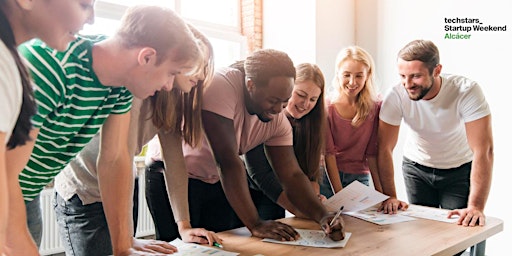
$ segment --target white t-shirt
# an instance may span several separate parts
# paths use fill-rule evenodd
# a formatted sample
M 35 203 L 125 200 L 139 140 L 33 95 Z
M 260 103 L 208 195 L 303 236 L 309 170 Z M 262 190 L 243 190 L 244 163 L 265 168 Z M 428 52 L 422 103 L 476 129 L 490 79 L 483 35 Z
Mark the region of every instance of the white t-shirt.
M 0 131 L 6 134 L 4 145 L 7 144 L 20 112 L 22 101 L 22 87 L 20 75 L 14 59 L 4 43 L 0 39 L 0 108 L 2 112 L 0 116 Z
M 437 96 L 430 100 L 423 100 L 415 101 L 411 100 L 402 84 L 398 84 L 390 89 L 383 102 L 380 114 L 380 120 L 392 125 L 400 125 L 402 119 L 410 129 L 406 140 L 404 150 L 404 156 L 420 164 L 434 168 L 447 169 L 457 167 L 472 160 L 473 154 L 468 145 L 465 129 L 465 123 L 482 118 L 490 114 L 490 108 L 479 85 L 475 82 L 461 76 L 442 74 L 442 86 Z

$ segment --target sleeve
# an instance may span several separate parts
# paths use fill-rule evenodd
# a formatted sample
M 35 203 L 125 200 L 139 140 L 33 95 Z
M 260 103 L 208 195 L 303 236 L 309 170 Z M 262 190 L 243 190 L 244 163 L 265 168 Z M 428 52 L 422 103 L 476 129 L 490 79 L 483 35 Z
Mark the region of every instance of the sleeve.
M 396 126 L 400 125 L 403 116 L 401 107 L 400 102 L 400 98 L 397 91 L 396 91 L 395 87 L 391 87 L 385 96 L 380 110 L 379 119 L 389 124 Z
M 50 49 L 44 47 L 36 42 L 23 43 L 18 49 L 24 58 L 29 69 L 34 83 L 34 96 L 39 109 L 32 119 L 34 126 L 38 128 L 40 127 L 48 114 L 58 107 L 64 96 L 66 78 L 64 70 L 58 60 Z
M 264 145 L 262 144 L 247 152 L 244 157 L 248 178 L 267 196 L 274 202 L 276 202 L 279 196 L 283 190 L 279 181 L 268 161 L 265 154 L 264 149 Z
M 21 98 L 22 90 L 20 76 L 14 60 L 11 56 L 11 53 L 6 49 L 0 40 L 0 62 L 0 109 L 2 109 L 2 115 L 0 115 L 0 131 L 11 135 L 11 132 L 14 127 L 13 121 L 17 120 L 18 115 L 20 110 L 22 97 Z
M 241 88 L 236 87 L 232 82 L 241 81 L 239 77 L 234 75 L 235 72 L 227 71 L 229 72 L 216 72 L 212 81 L 210 85 L 205 88 L 203 95 L 203 110 L 209 111 L 213 113 L 217 114 L 229 119 L 233 120 L 234 116 L 235 110 L 237 103 L 240 99 Z
M 472 81 L 471 85 L 466 88 L 464 88 L 463 95 L 461 99 L 460 106 L 461 115 L 465 123 L 466 122 L 470 122 L 479 119 L 488 115 L 491 113 L 489 105 L 485 98 L 485 97 L 481 88 L 477 83 L 473 82 Z
M 117 88 L 120 90 L 119 96 L 119 99 L 115 105 L 111 112 L 113 114 L 123 114 L 128 112 L 131 108 L 133 97 L 131 93 L 124 87 Z
M 266 145 L 271 146 L 293 146 L 293 131 L 291 125 L 283 111 L 277 116 L 278 120 L 276 120 L 275 125 L 275 129 L 271 138 L 266 141 L 265 142 Z

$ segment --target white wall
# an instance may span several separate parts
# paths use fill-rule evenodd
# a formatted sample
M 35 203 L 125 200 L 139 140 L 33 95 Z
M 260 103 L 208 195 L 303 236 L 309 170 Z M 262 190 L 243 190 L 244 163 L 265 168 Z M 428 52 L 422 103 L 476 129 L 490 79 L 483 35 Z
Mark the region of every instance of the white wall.
M 509 133 L 512 129 L 510 122 L 512 107 L 507 103 L 512 94 L 512 86 L 509 76 L 512 53 L 512 17 L 510 13 L 512 2 L 507 0 L 378 0 L 357 0 L 285 1 L 265 1 L 265 17 L 265 47 L 277 46 L 291 55 L 294 60 L 316 61 L 325 73 L 328 82 L 332 77 L 335 53 L 343 47 L 355 43 L 367 49 L 374 57 L 376 64 L 377 77 L 382 92 L 397 82 L 396 55 L 399 49 L 409 41 L 420 38 L 432 40 L 439 48 L 444 72 L 464 75 L 478 82 L 482 87 L 492 110 L 495 159 L 491 191 L 485 211 L 487 215 L 500 218 L 507 223 L 512 221 L 512 213 L 502 209 L 509 208 L 510 200 L 506 195 L 512 192 L 511 188 L 507 189 L 512 178 L 507 160 L 512 137 Z M 507 32 L 468 32 L 472 35 L 470 40 L 454 40 L 444 39 L 444 18 L 478 18 L 484 25 L 507 26 Z M 486 255 L 500 255 L 509 250 L 512 233 L 505 225 L 505 230 L 487 240 Z M 405 130 L 403 126 L 398 147 L 395 151 L 395 160 L 396 181 L 399 198 L 406 200 L 401 173 L 400 163 L 402 154 L 401 147 Z M 289 14 L 283 16 L 284 10 L 288 10 Z M 316 22 L 316 27 L 312 26 L 309 22 Z M 316 43 L 311 42 L 312 38 L 316 38 Z M 315 11 L 311 10 L 313 3 Z M 287 17 L 284 21 L 278 20 Z
M 354 36 L 355 27 L 354 20 L 354 0 L 272 0 L 270 1 L 264 1 L 264 18 L 263 16 L 264 31 L 263 42 L 264 48 L 272 48 L 284 51 L 289 54 L 295 64 L 306 62 L 317 63 L 323 71 L 326 81 L 330 82 L 334 74 L 334 64 L 337 52 L 346 45 L 350 45 L 355 43 Z

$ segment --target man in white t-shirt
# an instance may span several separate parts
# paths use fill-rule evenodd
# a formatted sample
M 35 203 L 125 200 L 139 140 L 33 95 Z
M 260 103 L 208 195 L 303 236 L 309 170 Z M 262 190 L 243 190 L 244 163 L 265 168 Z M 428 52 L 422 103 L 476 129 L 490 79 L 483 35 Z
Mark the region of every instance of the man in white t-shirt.
M 394 213 L 399 209 L 407 209 L 407 204 L 396 199 L 392 153 L 397 141 L 402 119 L 410 129 L 405 143 L 403 163 L 403 173 L 409 203 L 414 204 L 451 209 L 447 217 L 459 215 L 458 224 L 465 226 L 485 226 L 484 208 L 490 189 L 493 164 L 493 143 L 490 108 L 479 85 L 475 82 L 458 75 L 441 74 L 442 66 L 439 62 L 439 53 L 437 48 L 431 41 L 415 40 L 406 45 L 398 54 L 398 71 L 402 82 L 390 89 L 383 102 L 380 114 L 378 165 L 384 193 L 391 197 L 382 204 L 381 209 L 386 213 Z

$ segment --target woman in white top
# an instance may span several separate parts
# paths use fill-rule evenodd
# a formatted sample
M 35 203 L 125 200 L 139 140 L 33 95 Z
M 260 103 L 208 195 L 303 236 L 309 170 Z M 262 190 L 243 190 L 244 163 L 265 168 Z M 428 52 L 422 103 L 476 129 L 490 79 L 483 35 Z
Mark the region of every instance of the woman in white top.
M 36 0 L 1 0 L 0 5 L 0 107 L 2 111 L 0 118 L 0 147 L 0 255 L 38 255 L 38 250 L 30 235 L 26 226 L 26 215 L 22 196 L 18 181 L 18 176 L 28 159 L 18 159 L 16 150 L 17 146 L 33 142 L 29 134 L 31 127 L 31 116 L 37 111 L 32 95 L 29 75 L 17 51 L 17 46 L 26 41 L 36 37 L 40 38 L 53 48 L 60 50 L 65 50 L 68 44 L 85 23 L 93 21 L 93 8 L 94 0 L 52 0 L 48 1 Z

